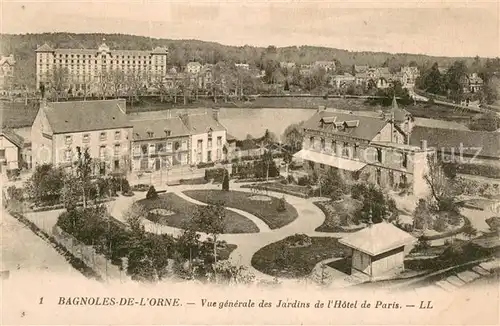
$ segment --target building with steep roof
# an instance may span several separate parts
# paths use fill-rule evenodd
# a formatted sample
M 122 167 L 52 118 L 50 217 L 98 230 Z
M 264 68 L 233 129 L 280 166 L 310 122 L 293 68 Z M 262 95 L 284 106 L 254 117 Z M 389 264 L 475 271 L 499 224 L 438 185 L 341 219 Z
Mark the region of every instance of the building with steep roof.
M 56 71 L 67 75 L 67 80 L 62 87 L 71 91 L 73 95 L 97 93 L 99 89 L 95 85 L 109 77 L 110 73 L 114 71 L 119 71 L 129 75 L 138 76 L 143 83 L 147 84 L 153 79 L 165 75 L 167 71 L 168 51 L 166 47 L 157 47 L 149 51 L 135 50 L 111 50 L 104 42 L 96 49 L 71 49 L 53 48 L 46 44 L 36 48 L 36 84 L 38 89 L 43 84 L 47 90 L 50 84 L 55 82 L 53 76 Z
M 212 109 L 212 114 L 207 113 L 201 114 L 191 114 L 193 115 L 184 114 L 180 116 L 182 121 L 189 131 L 191 142 L 190 146 L 191 152 L 190 154 L 191 164 L 218 162 L 226 159 L 227 150 L 225 149 L 227 133 L 225 128 L 218 120 L 217 111 Z
M 404 270 L 405 247 L 409 252 L 409 246 L 417 240 L 408 233 L 403 231 L 392 224 L 385 222 L 371 225 L 361 230 L 343 237 L 338 241 L 342 244 L 350 248 L 351 270 L 351 274 L 361 273 L 368 276 L 372 281 L 381 278 L 398 274 Z
M 16 61 L 15 61 L 13 53 L 8 56 L 1 56 L 0 59 L 0 90 L 2 90 L 7 89 L 13 85 L 14 69 Z
M 426 194 L 428 190 L 423 177 L 427 168 L 427 156 L 429 149 L 407 144 L 406 134 L 395 120 L 395 112 L 388 118 L 384 115 L 378 117 L 371 115 L 361 115 L 353 113 L 330 112 L 325 109 L 318 112 L 303 124 L 304 132 L 304 139 L 302 150 L 295 154 L 295 157 L 304 161 L 307 172 L 311 174 L 323 175 L 331 169 L 335 169 L 347 178 L 371 182 L 381 187 L 397 189 L 403 187 L 418 196 Z M 399 110 L 396 106 L 395 111 Z
M 129 169 L 130 151 L 130 144 L 132 137 L 132 125 L 129 121 L 126 114 L 126 103 L 124 99 L 115 100 L 81 101 L 41 103 L 40 108 L 34 121 L 31 131 L 32 152 L 33 168 L 40 164 L 49 163 L 56 165 L 70 165 L 75 159 L 79 148 L 83 150 L 88 148 L 90 156 L 99 164 L 99 173 L 104 174 L 110 171 L 125 171 Z

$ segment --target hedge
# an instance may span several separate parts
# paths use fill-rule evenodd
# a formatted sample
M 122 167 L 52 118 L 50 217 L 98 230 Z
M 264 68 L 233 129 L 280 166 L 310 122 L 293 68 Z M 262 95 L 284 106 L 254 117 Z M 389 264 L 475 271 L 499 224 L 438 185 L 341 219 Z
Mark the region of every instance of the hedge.
M 61 209 L 65 208 L 64 204 L 60 203 L 62 204 L 51 205 L 41 206 L 36 206 L 31 209 L 35 212 L 40 212 L 54 210 Z M 97 201 L 98 204 L 104 203 L 116 200 L 116 198 L 112 197 L 107 198 L 98 200 Z M 91 205 L 95 203 L 95 201 L 94 200 L 90 200 L 86 202 L 89 206 L 89 204 Z M 83 202 L 80 202 L 75 205 L 77 206 L 83 206 Z
M 11 211 L 10 214 L 19 221 L 30 229 L 32 232 L 43 240 L 51 244 L 53 248 L 67 260 L 73 268 L 74 268 L 80 272 L 85 276 L 89 278 L 93 278 L 99 281 L 102 281 L 102 278 L 93 270 L 88 266 L 80 259 L 76 257 L 72 254 L 52 236 L 51 236 L 37 226 L 36 224 L 29 220 L 21 214 Z

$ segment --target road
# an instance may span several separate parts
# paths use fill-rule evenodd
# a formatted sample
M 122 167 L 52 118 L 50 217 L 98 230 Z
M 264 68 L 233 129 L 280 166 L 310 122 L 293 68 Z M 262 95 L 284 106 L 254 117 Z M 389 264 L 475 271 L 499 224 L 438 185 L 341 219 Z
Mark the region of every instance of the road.
M 2 211 L 0 242 L 1 246 L 0 257 L 0 271 L 10 271 L 10 278 L 21 275 L 36 273 L 38 277 L 42 273 L 48 276 L 55 273 L 69 277 L 83 280 L 86 279 L 80 272 L 75 269 L 49 244 L 37 236 L 30 230 L 4 210 Z

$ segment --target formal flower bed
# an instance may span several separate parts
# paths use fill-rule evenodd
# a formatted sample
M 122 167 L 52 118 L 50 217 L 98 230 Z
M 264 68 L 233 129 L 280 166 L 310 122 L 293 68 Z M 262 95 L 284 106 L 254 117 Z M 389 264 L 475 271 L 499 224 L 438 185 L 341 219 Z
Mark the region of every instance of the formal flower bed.
M 325 215 L 325 220 L 322 225 L 317 228 L 316 231 L 321 232 L 355 232 L 365 227 L 366 225 L 357 221 L 354 217 L 356 211 L 362 206 L 361 202 L 348 196 L 344 196 L 340 201 L 330 201 L 314 202 L 314 204 L 322 210 Z
M 156 198 L 139 200 L 137 203 L 144 206 L 145 209 L 149 212 L 146 218 L 153 222 L 179 228 L 185 228 L 186 224 L 197 209 L 198 205 L 187 201 L 172 193 L 165 193 Z M 259 231 L 257 227 L 252 221 L 237 213 L 228 210 L 224 210 L 226 215 L 224 220 L 225 224 L 225 233 L 255 233 Z M 158 209 L 169 212 L 169 214 L 158 214 Z M 196 231 L 206 232 L 206 230 L 200 229 L 196 229 Z
M 301 242 L 303 244 L 297 245 L 297 234 L 266 246 L 257 251 L 252 258 L 252 266 L 261 272 L 273 276 L 291 278 L 296 278 L 308 276 L 313 270 L 316 264 L 326 259 L 337 257 L 344 257 L 346 248 L 338 242 L 337 238 L 313 237 L 309 238 L 311 244 L 307 244 L 309 240 Z
M 284 210 L 280 210 L 280 199 L 275 197 L 269 196 L 272 200 L 268 201 L 256 201 L 251 199 L 255 194 L 245 192 L 233 191 L 209 190 L 190 190 L 183 193 L 188 196 L 201 202 L 213 204 L 221 202 L 227 207 L 231 207 L 245 211 L 254 215 L 261 219 L 272 229 L 280 228 L 294 221 L 298 216 L 296 209 L 291 205 L 285 202 L 284 205 Z
M 302 198 L 308 198 L 311 191 L 311 188 L 307 186 L 303 186 L 292 184 L 284 184 L 280 182 L 269 182 L 265 183 L 262 183 L 242 186 L 242 188 L 251 188 L 259 190 L 267 191 L 271 191 L 296 196 Z

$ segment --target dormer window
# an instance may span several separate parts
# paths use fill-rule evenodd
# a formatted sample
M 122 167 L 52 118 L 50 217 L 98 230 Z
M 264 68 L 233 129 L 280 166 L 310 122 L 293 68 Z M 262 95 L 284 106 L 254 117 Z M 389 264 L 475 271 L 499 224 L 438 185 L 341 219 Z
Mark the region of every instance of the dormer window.
M 166 137 L 170 137 L 171 135 L 171 130 L 164 130 L 165 134 Z
M 148 131 L 147 134 L 148 138 L 153 138 L 154 134 L 152 131 Z

